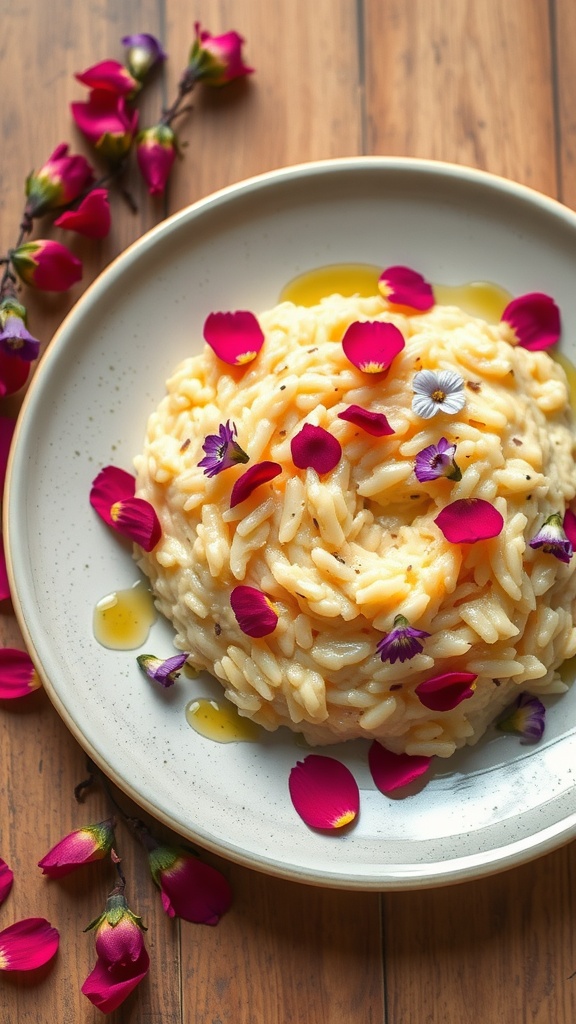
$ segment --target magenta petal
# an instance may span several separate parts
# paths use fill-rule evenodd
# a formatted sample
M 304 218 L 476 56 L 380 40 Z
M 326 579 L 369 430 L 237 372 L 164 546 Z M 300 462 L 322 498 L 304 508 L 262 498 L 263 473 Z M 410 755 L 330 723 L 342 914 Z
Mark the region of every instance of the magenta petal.
M 4 901 L 10 892 L 13 882 L 13 873 L 4 860 L 0 858 L 0 904 Z
M 359 791 L 358 786 L 350 770 L 341 762 L 331 757 L 311 754 L 292 768 L 289 778 L 289 789 L 292 802 L 297 812 L 310 827 L 322 829 L 338 829 L 348 824 L 356 818 L 359 811 Z
M 408 307 L 422 312 L 431 309 L 435 302 L 432 287 L 419 273 L 405 266 L 392 266 L 383 271 L 378 282 L 380 291 L 392 303 Z
M 233 589 L 230 595 L 230 603 L 240 629 L 247 635 L 253 638 L 260 638 L 268 635 L 275 630 L 278 620 L 278 614 L 265 594 L 256 588 L 244 585 L 239 585 Z
M 148 973 L 150 963 L 147 949 L 143 945 L 138 960 L 122 964 L 111 966 L 99 958 L 90 974 L 82 985 L 81 992 L 103 1013 L 110 1013 L 119 1007 Z
M 156 513 L 152 505 L 144 499 L 134 497 L 124 499 L 114 503 L 110 511 L 112 519 L 112 526 L 121 534 L 140 546 L 146 551 L 151 551 L 158 543 L 162 534 L 161 526 Z
M 435 521 L 447 540 L 452 543 L 473 543 L 498 536 L 502 531 L 504 524 L 504 520 L 501 514 L 495 507 L 485 500 L 477 498 L 455 500 L 440 511 Z
M 52 847 L 38 863 L 44 875 L 54 878 L 58 878 L 70 873 L 78 867 L 104 858 L 110 851 L 114 838 L 114 819 L 110 818 L 100 822 L 75 830 L 64 837 Z
M 347 358 L 352 364 L 365 373 L 380 373 L 388 369 L 396 355 L 404 348 L 405 342 L 403 336 L 398 328 L 390 323 L 377 321 L 357 322 L 351 324 L 347 329 L 342 340 L 342 347 Z
M 544 350 L 557 342 L 561 332 L 560 315 L 558 307 L 551 297 L 542 293 L 530 293 L 512 300 L 502 314 L 501 320 L 507 322 L 512 328 L 521 346 L 533 351 Z
M 342 449 L 338 440 L 322 427 L 306 424 L 291 441 L 291 452 L 294 465 L 300 469 L 312 468 L 319 474 L 324 474 L 331 471 L 339 463 L 342 453 Z
M 27 918 L 16 923 L 0 932 L 0 970 L 11 971 L 33 970 L 46 964 L 57 953 L 59 942 L 59 933 L 48 921 L 42 918 Z
M 464 700 L 473 696 L 475 682 L 478 677 L 474 673 L 454 671 L 445 673 L 426 679 L 415 688 L 415 692 L 422 704 L 430 710 L 443 712 L 453 709 Z
M 387 794 L 408 785 L 427 771 L 433 758 L 421 755 L 409 755 L 405 753 L 395 753 L 386 749 L 378 741 L 374 741 L 369 749 L 368 758 L 370 771 L 375 784 L 382 793 Z
M 0 653 L 0 699 L 11 699 L 25 696 L 39 688 L 41 684 L 30 657 L 25 651 L 11 648 L 1 648 Z
M 338 418 L 351 423 L 373 436 L 380 437 L 394 434 L 394 431 L 384 414 L 368 410 L 356 405 L 352 405 L 338 414 Z
M 55 226 L 74 231 L 86 237 L 98 240 L 102 239 L 108 235 L 111 224 L 111 216 L 107 189 L 94 189 L 83 199 L 77 209 L 64 211 L 54 222 Z
M 136 481 L 134 476 L 116 466 L 105 466 L 92 483 L 90 494 L 90 503 L 95 510 L 108 525 L 114 527 L 115 525 L 111 515 L 111 508 L 117 502 L 124 499 L 133 497 L 135 493 Z
M 273 479 L 282 472 L 282 467 L 277 463 L 269 461 L 264 461 L 253 465 L 240 476 L 235 482 L 232 488 L 230 500 L 230 508 L 234 507 L 249 497 L 256 488 L 265 483 Z
M 20 356 L 8 353 L 0 348 L 0 398 L 15 393 L 21 389 L 25 383 L 30 372 L 31 364 L 28 360 L 24 360 Z
M 563 523 L 563 528 L 567 538 L 575 551 L 576 549 L 576 516 L 571 509 L 567 509 L 564 516 Z
M 12 418 L 0 416 L 0 493 L 3 491 L 4 487 L 8 458 L 16 421 Z
M 175 862 L 174 869 L 161 871 L 158 879 L 162 892 L 162 903 L 167 914 L 172 917 L 177 916 L 187 921 L 215 926 L 232 903 L 232 891 L 229 883 L 220 871 L 195 857 L 181 857 Z
M 255 315 L 248 311 L 237 311 L 235 312 L 218 312 L 209 314 L 204 325 L 204 338 L 211 347 L 218 358 L 231 365 L 242 365 L 253 360 L 257 355 L 264 342 L 264 335 Z
M 3 537 L 0 534 L 0 601 L 6 600 L 11 597 L 7 569 L 5 554 Z

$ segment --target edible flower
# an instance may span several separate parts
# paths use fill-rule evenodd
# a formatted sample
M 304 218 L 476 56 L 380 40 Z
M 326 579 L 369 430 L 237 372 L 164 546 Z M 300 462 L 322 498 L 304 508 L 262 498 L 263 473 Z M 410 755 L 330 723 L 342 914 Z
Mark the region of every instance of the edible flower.
M 378 642 L 376 650 L 383 662 L 388 661 L 393 665 L 397 660 L 403 662 L 412 658 L 423 651 L 423 645 L 420 640 L 430 637 L 429 633 L 412 627 L 405 616 L 399 614 L 394 618 L 392 631 Z
M 79 82 L 93 90 L 99 90 L 108 91 L 117 96 L 132 96 L 140 89 L 140 84 L 125 66 L 116 60 L 107 59 L 92 66 L 82 72 L 76 73 L 75 77 Z
M 253 360 L 258 354 L 264 342 L 264 335 L 255 315 L 249 311 L 237 311 L 233 312 L 216 312 L 209 314 L 204 324 L 203 335 L 205 340 L 213 350 L 218 358 L 231 365 L 243 365 Z
M 566 534 L 563 523 L 563 517 L 555 513 L 546 519 L 541 528 L 529 542 L 529 546 L 534 549 L 541 548 L 545 553 L 553 555 L 564 563 L 569 563 L 573 553 L 573 546 Z
M 415 689 L 416 694 L 423 705 L 430 710 L 442 712 L 452 710 L 464 700 L 473 696 L 477 675 L 469 672 L 461 671 L 451 671 L 430 677 L 419 684 Z
M 404 753 L 395 753 L 385 748 L 378 741 L 374 741 L 369 749 L 368 756 L 369 767 L 374 783 L 382 793 L 387 794 L 408 785 L 427 771 L 432 760 L 430 756 L 418 755 L 411 755 Z
M 450 444 L 445 437 L 441 437 L 437 443 L 426 447 L 416 455 L 415 466 L 415 474 L 419 482 L 427 482 L 443 477 L 455 481 L 462 479 L 462 474 L 454 459 L 456 448 L 456 444 Z
M 399 329 L 391 323 L 378 321 L 356 321 L 349 325 L 342 339 L 342 346 L 347 359 L 362 372 L 372 374 L 381 373 L 389 368 L 394 358 L 402 351 L 405 346 L 404 338 Z
M 414 309 L 423 312 L 433 307 L 435 301 L 432 287 L 419 273 L 405 266 L 392 266 L 383 271 L 378 282 L 378 287 L 381 293 L 389 302 Z
M 269 461 L 263 461 L 249 467 L 241 476 L 236 479 L 232 488 L 230 500 L 230 508 L 234 507 L 249 497 L 255 489 L 263 484 L 272 480 L 282 472 L 282 468 L 280 464 Z
M 451 370 L 444 370 L 436 372 L 429 370 L 421 370 L 416 373 L 413 382 L 414 397 L 412 403 L 413 412 L 418 416 L 424 419 L 430 419 L 440 412 L 453 415 L 459 412 L 465 404 L 464 381 L 460 375 Z
M 351 405 L 338 414 L 338 418 L 351 423 L 373 436 L 380 437 L 394 434 L 394 430 L 390 425 L 385 415 L 381 413 L 365 409 L 357 405 Z
M 83 984 L 81 991 L 102 1013 L 110 1013 L 123 1003 L 126 998 L 148 973 L 150 963 L 142 933 L 145 929 L 140 917 L 131 912 L 124 895 L 125 883 L 120 883 L 109 894 L 103 914 L 88 925 L 85 931 L 95 929 L 97 961 L 92 971 Z
M 80 866 L 96 861 L 102 860 L 111 851 L 114 841 L 114 832 L 115 822 L 114 818 L 109 818 L 98 823 L 85 826 L 68 834 L 52 847 L 48 852 L 38 863 L 44 874 L 51 878 L 60 878 L 70 873 Z
M 126 50 L 126 62 L 129 72 L 138 82 L 142 82 L 157 64 L 166 59 L 167 56 L 158 40 L 150 34 L 144 33 L 138 33 L 123 37 L 121 41 Z
M 41 687 L 41 682 L 29 654 L 25 651 L 12 648 L 0 648 L 0 699 L 12 699 L 26 696 Z
M 24 919 L 0 931 L 0 971 L 24 971 L 33 970 L 42 966 L 49 962 L 57 952 L 59 943 L 59 933 L 46 919 L 35 917 Z
M 203 446 L 205 457 L 198 463 L 198 467 L 203 467 L 204 474 L 210 478 L 235 465 L 249 462 L 249 457 L 236 441 L 237 431 L 235 424 L 228 421 L 224 424 L 219 424 L 219 434 L 206 436 Z
M 186 74 L 195 81 L 202 81 L 209 86 L 222 86 L 237 78 L 244 77 L 252 73 L 254 69 L 246 65 L 243 60 L 242 49 L 245 40 L 234 30 L 214 37 L 209 31 L 201 29 L 200 23 L 196 22 L 194 27 L 196 35 L 188 58 L 189 62 Z
M 76 209 L 64 211 L 54 222 L 55 226 L 67 230 L 71 230 L 86 237 L 99 240 L 107 236 L 111 225 L 111 215 L 107 189 L 94 189 L 85 196 Z
M 10 598 L 10 587 L 8 578 L 4 546 L 3 538 L 0 533 L 0 602 Z M 0 691 L 0 698 L 1 696 L 1 689 Z
M 27 328 L 27 311 L 14 297 L 9 296 L 0 301 L 0 346 L 5 353 L 19 356 L 23 360 L 30 362 L 36 359 L 39 353 L 40 342 L 30 334 Z
M 24 283 L 42 290 L 58 292 L 67 290 L 82 278 L 82 263 L 67 247 L 56 241 L 41 239 L 23 243 L 10 252 L 10 259 L 15 271 Z
M 12 417 L 0 416 L 0 497 L 4 488 L 8 459 L 15 428 L 16 422 Z
M 167 688 L 174 684 L 180 673 L 181 669 L 185 663 L 188 657 L 187 653 L 182 653 L 163 660 L 153 655 L 142 654 L 137 657 L 137 662 L 139 666 L 150 679 L 155 681 L 165 688 Z
M 135 497 L 136 478 L 123 470 L 113 466 L 108 466 L 103 468 L 93 482 L 90 493 L 90 503 L 106 524 L 122 535 L 133 541 L 147 551 L 151 551 L 160 539 L 162 530 L 156 512 L 150 503 L 143 499 Z
M 21 389 L 29 376 L 31 365 L 29 361 L 22 359 L 19 355 L 9 354 L 0 347 L 0 398 L 13 394 Z
M 331 757 L 310 754 L 292 768 L 289 777 L 289 791 L 293 805 L 306 824 L 313 828 L 328 830 L 337 830 L 353 822 L 359 813 L 359 791 L 358 786 L 350 770 L 341 762 Z
M 101 156 L 113 163 L 119 163 L 129 153 L 138 125 L 138 111 L 128 109 L 125 98 L 108 90 L 100 88 L 92 91 L 87 102 L 75 102 L 71 104 L 71 112 L 76 125 Z
M 13 882 L 13 872 L 5 861 L 0 858 L 0 904 L 4 901 L 10 892 Z
M 221 917 L 230 907 L 232 900 L 232 890 L 227 880 L 222 873 L 215 868 L 183 850 L 172 846 L 151 843 L 152 847 L 148 852 L 150 868 L 153 880 L 160 890 L 163 908 L 170 917 L 176 916 L 194 923 L 201 923 L 213 926 L 217 925 Z
M 264 593 L 256 588 L 245 585 L 239 585 L 234 588 L 230 595 L 230 603 L 240 629 L 247 635 L 253 638 L 261 638 L 270 634 L 275 630 L 279 616 L 274 606 Z
M 165 190 L 170 173 L 177 154 L 177 138 L 172 128 L 168 125 L 160 123 L 154 126 L 149 127 L 139 132 L 136 138 L 136 154 L 138 166 L 146 184 L 150 195 L 161 195 Z
M 72 202 L 93 182 L 92 168 L 84 156 L 78 155 L 72 156 L 68 155 L 69 147 L 67 143 L 60 143 L 39 171 L 30 173 L 26 180 L 25 191 L 27 199 L 24 215 L 26 219 L 43 216 L 47 212 Z
M 540 740 L 544 731 L 546 710 L 544 705 L 536 696 L 532 696 L 526 693 L 521 693 L 516 700 L 496 721 L 496 728 L 507 733 L 515 733 L 521 735 L 523 743 L 534 743 Z
M 576 516 L 571 508 L 567 508 L 563 520 L 563 526 L 565 533 L 573 548 L 576 548 Z
M 560 313 L 556 304 L 550 296 L 542 293 L 529 293 L 512 300 L 506 307 L 501 317 L 502 321 L 507 323 L 512 329 L 517 339 L 519 345 L 532 351 L 537 351 L 547 349 L 558 341 L 561 332 Z
M 498 536 L 502 531 L 504 524 L 504 520 L 500 512 L 491 504 L 483 499 L 477 498 L 458 499 L 444 507 L 434 520 L 448 541 L 452 543 L 473 543 Z
M 292 458 L 295 466 L 300 469 L 312 468 L 319 474 L 324 474 L 333 470 L 340 460 L 342 453 L 342 449 L 338 440 L 322 427 L 306 423 L 302 428 L 292 439 L 290 443 Z

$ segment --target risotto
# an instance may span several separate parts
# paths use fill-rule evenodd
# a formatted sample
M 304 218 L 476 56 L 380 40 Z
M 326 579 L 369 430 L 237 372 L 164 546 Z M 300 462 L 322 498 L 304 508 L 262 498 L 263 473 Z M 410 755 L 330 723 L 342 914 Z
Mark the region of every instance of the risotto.
M 136 457 L 137 494 L 155 506 L 163 538 L 150 553 L 138 552 L 139 564 L 150 579 L 158 609 L 174 624 L 176 646 L 216 677 L 239 712 L 269 730 L 286 725 L 317 745 L 360 737 L 377 738 L 391 751 L 445 757 L 481 736 L 490 722 L 522 692 L 553 695 L 566 689 L 557 669 L 576 652 L 576 561 L 549 540 L 549 532 L 563 536 L 561 521 L 576 492 L 574 427 L 564 370 L 546 353 L 520 348 L 508 324 L 491 325 L 452 306 L 437 306 L 419 316 L 397 313 L 383 299 L 334 296 L 309 309 L 286 302 L 257 318 L 265 340 L 256 358 L 244 365 L 228 366 L 207 345 L 202 354 L 185 359 L 167 382 L 167 394 L 149 420 L 143 453 Z M 385 323 L 399 329 L 402 345 L 385 372 L 357 365 L 343 343 L 351 325 Z M 452 698 L 443 703 L 424 694 L 451 690 Z M 489 511 L 489 530 L 478 510 Z M 248 474 L 252 486 L 237 485 Z

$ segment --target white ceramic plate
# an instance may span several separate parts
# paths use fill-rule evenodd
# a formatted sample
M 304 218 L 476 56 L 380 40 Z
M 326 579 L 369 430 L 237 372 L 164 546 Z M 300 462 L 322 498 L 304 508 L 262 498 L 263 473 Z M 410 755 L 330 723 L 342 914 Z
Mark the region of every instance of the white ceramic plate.
M 185 209 L 141 239 L 108 268 L 80 300 L 55 337 L 37 371 L 20 420 L 11 461 L 5 516 L 11 579 L 18 617 L 49 695 L 76 738 L 110 777 L 142 806 L 184 836 L 227 857 L 266 872 L 323 885 L 369 889 L 425 887 L 474 877 L 520 863 L 550 850 L 576 835 L 576 687 L 550 707 L 545 740 L 532 749 L 511 737 L 493 734 L 479 745 L 438 766 L 426 786 L 401 799 L 387 799 L 374 788 L 366 764 L 367 742 L 330 748 L 352 768 L 361 788 L 361 813 L 356 827 L 345 835 L 317 834 L 306 827 L 291 806 L 287 785 L 289 769 L 305 753 L 285 731 L 256 743 L 217 744 L 196 734 L 185 721 L 184 707 L 193 695 L 219 693 L 216 683 L 180 679 L 169 692 L 150 685 L 137 667 L 134 652 L 115 652 L 98 645 L 92 634 L 93 607 L 100 598 L 139 579 L 128 551 L 88 507 L 89 485 L 100 468 L 110 462 L 130 470 L 133 456 L 141 447 L 147 416 L 164 393 L 164 381 L 174 366 L 198 345 L 205 316 L 214 309 L 263 309 L 274 305 L 284 284 L 303 271 L 331 263 L 409 264 L 435 282 L 458 284 L 480 279 L 497 282 L 515 295 L 534 290 L 552 293 L 561 307 L 564 329 L 562 348 L 576 359 L 576 215 L 553 201 L 506 181 L 461 167 L 406 159 L 358 158 L 286 168 L 236 185 Z M 163 657 L 173 653 L 170 627 L 158 622 L 144 649 Z

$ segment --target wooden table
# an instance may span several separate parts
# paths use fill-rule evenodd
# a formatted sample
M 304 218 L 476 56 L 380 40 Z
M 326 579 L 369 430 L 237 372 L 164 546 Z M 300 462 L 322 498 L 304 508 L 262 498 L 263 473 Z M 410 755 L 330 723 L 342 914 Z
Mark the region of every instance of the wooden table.
M 89 152 L 70 123 L 68 102 L 84 96 L 72 73 L 106 57 L 122 58 L 121 36 L 132 31 L 154 32 L 169 53 L 165 90 L 159 83 L 142 98 L 142 122 L 150 123 L 173 94 L 189 50 L 195 18 L 215 34 L 234 27 L 246 37 L 246 57 L 258 70 L 250 82 L 194 98 L 194 111 L 181 125 L 181 136 L 190 142 L 164 200 L 150 200 L 139 185 L 135 215 L 115 196 L 111 236 L 103 243 L 80 242 L 87 284 L 112 258 L 157 221 L 215 189 L 258 172 L 296 162 L 362 153 L 429 157 L 472 165 L 518 180 L 576 207 L 576 5 L 570 0 L 310 0 L 121 0 L 87 4 L 66 0 L 0 0 L 1 167 L 0 196 L 2 251 L 14 243 L 23 202 L 24 179 L 62 140 L 70 140 L 75 151 Z M 572 1024 L 576 1018 L 576 848 L 573 844 L 530 864 L 487 879 L 431 891 L 382 894 L 329 891 L 274 879 L 222 861 L 235 890 L 234 907 L 217 928 L 171 921 L 162 911 L 140 850 L 122 831 L 120 841 L 131 903 L 144 917 L 152 963 L 149 976 L 111 1020 L 133 1024 L 443 1024 Z M 62 834 L 109 814 L 104 795 L 96 791 L 82 807 L 74 802 L 73 787 L 85 775 L 85 758 L 42 691 L 0 707 L 0 854 L 16 872 L 14 890 L 0 911 L 0 928 L 28 915 L 44 915 L 61 930 L 61 949 L 52 966 L 29 977 L 0 976 L 0 1018 L 4 1024 L 91 1024 L 102 1017 L 79 992 L 94 960 L 93 939 L 81 931 L 102 908 L 111 875 L 86 869 L 57 883 L 42 878 L 35 862 Z M 32 331 L 46 342 L 84 286 L 76 286 L 68 296 L 26 295 Z M 0 615 L 1 639 L 6 646 L 22 644 L 10 607 Z M 19 399 L 4 400 L 2 414 L 16 413 Z

